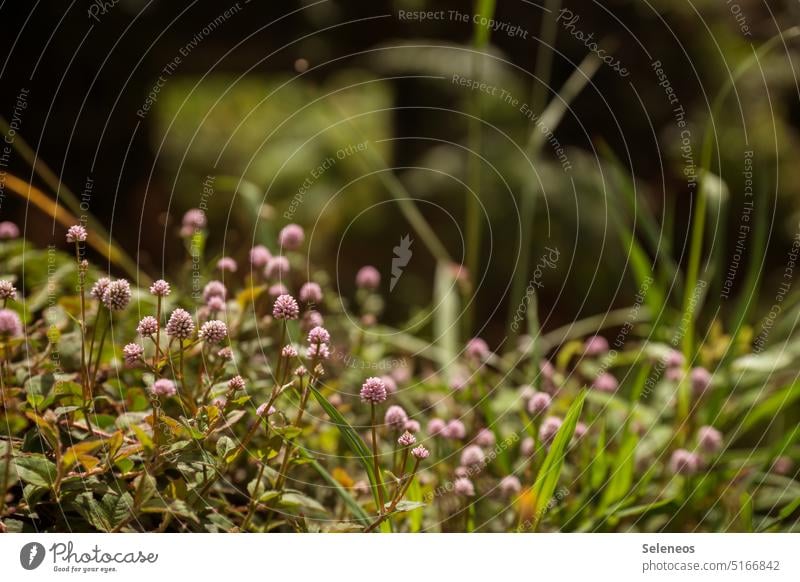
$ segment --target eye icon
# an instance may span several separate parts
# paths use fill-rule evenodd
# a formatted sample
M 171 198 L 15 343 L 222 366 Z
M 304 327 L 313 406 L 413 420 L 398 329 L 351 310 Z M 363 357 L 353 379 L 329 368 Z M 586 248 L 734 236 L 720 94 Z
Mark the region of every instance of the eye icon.
M 43 545 L 37 542 L 30 542 L 23 546 L 20 552 L 20 562 L 23 568 L 27 570 L 33 570 L 39 567 L 42 563 L 45 557 L 45 549 Z

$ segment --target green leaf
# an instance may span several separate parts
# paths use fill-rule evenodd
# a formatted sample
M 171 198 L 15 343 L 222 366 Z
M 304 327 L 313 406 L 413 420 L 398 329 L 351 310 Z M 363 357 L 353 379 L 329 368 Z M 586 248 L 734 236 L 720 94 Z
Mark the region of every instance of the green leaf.
M 350 449 L 356 456 L 361 463 L 369 479 L 376 507 L 380 507 L 378 492 L 379 483 L 378 482 L 372 466 L 372 454 L 356 431 L 330 402 L 312 385 L 309 388 L 317 401 L 332 421 Z
M 545 513 L 547 507 L 556 489 L 568 448 L 580 416 L 587 392 L 584 388 L 570 407 L 566 416 L 553 441 L 536 479 L 533 489 L 534 499 L 534 511 L 532 527 L 536 528 L 540 519 Z
M 277 504 L 280 507 L 291 509 L 298 508 L 320 514 L 327 514 L 327 510 L 317 501 L 299 492 L 284 492 L 281 496 Z
M 42 455 L 30 454 L 32 455 L 18 456 L 13 457 L 12 464 L 16 469 L 19 479 L 24 482 L 39 486 L 51 488 L 54 482 L 57 474 L 57 469 L 55 464 Z
M 427 504 L 421 501 L 401 500 L 397 505 L 394 512 L 403 512 L 412 511 L 419 508 L 425 507 Z

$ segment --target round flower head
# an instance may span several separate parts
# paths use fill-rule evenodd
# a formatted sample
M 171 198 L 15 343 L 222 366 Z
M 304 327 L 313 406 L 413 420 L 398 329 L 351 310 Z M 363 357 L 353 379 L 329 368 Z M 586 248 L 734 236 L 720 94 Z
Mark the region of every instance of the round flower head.
M 142 346 L 136 343 L 128 343 L 123 348 L 123 353 L 126 367 L 133 367 L 139 363 L 142 359 L 144 351 Z
M 98 300 L 102 300 L 104 294 L 111 282 L 111 279 L 107 277 L 102 277 L 94 284 L 89 294 L 94 298 Z
M 534 451 L 535 443 L 532 437 L 527 437 L 522 440 L 520 447 L 520 454 L 524 457 L 530 457 Z
M 532 386 L 528 385 L 521 385 L 518 390 L 520 399 L 527 401 L 531 399 L 537 392 Z
M 330 350 L 328 345 L 323 343 L 313 344 L 306 349 L 306 353 L 307 357 L 313 360 L 326 360 L 330 358 Z
M 287 358 L 294 358 L 298 356 L 298 352 L 296 348 L 290 344 L 288 344 L 282 348 L 281 353 L 282 357 Z
M 606 393 L 615 393 L 618 387 L 618 383 L 615 377 L 608 373 L 602 373 L 593 381 L 592 387 L 596 390 Z
M 516 494 L 520 492 L 521 488 L 521 483 L 518 477 L 512 475 L 508 475 L 501 480 L 499 484 L 499 488 L 502 494 L 506 496 L 511 496 Z
M 495 436 L 493 432 L 487 428 L 481 428 L 478 433 L 474 439 L 475 444 L 479 446 L 488 448 L 494 446 L 496 442 Z
M 710 388 L 712 376 L 709 371 L 702 367 L 697 367 L 692 369 L 690 374 L 692 389 L 695 396 L 701 396 Z
M 463 449 L 461 456 L 461 465 L 468 467 L 473 467 L 483 465 L 485 461 L 485 456 L 483 451 L 478 445 L 469 445 Z
M 171 288 L 168 282 L 162 279 L 154 281 L 149 290 L 151 294 L 157 297 L 164 297 L 168 296 L 171 292 Z
M 174 337 L 182 340 L 191 338 L 194 334 L 195 328 L 191 315 L 185 310 L 181 308 L 177 308 L 171 314 L 166 326 L 166 332 L 168 336 Z
M 546 379 L 553 380 L 555 373 L 555 369 L 553 365 L 550 361 L 546 360 L 542 360 L 540 363 L 540 369 L 543 377 Z
M 303 365 L 299 366 L 295 369 L 294 373 L 298 378 L 302 378 L 308 375 L 308 370 Z
M 305 312 L 302 319 L 301 326 L 303 330 L 307 331 L 315 327 L 324 325 L 324 320 L 321 314 L 317 311 L 313 310 L 310 310 Z
M 710 426 L 703 426 L 698 429 L 697 436 L 698 444 L 702 450 L 708 453 L 715 453 L 721 450 L 723 446 L 723 435 L 717 430 Z
M 376 404 L 384 402 L 387 398 L 387 393 L 384 381 L 377 377 L 371 377 L 366 379 L 361 388 L 360 393 L 361 401 Z
M 371 266 L 364 266 L 357 272 L 356 279 L 356 286 L 361 289 L 374 290 L 378 288 L 381 280 L 381 276 L 378 270 Z
M 194 208 L 187 211 L 184 215 L 182 221 L 182 227 L 180 232 L 182 237 L 192 236 L 196 231 L 201 230 L 206 226 L 207 222 L 205 213 L 200 209 Z
M 322 300 L 322 291 L 320 285 L 314 282 L 307 282 L 300 288 L 299 295 L 300 301 L 307 303 L 320 303 Z
M 158 329 L 158 322 L 155 317 L 151 316 L 145 316 L 139 323 L 137 327 L 137 331 L 141 337 L 148 337 L 156 333 Z
M 13 300 L 16 298 L 17 292 L 16 288 L 10 281 L 4 280 L 0 280 L 0 299 L 7 300 Z
M 466 429 L 464 425 L 459 419 L 454 419 L 449 421 L 442 432 L 443 436 L 450 439 L 456 440 L 460 440 L 465 438 L 466 434 Z
M 528 402 L 527 409 L 530 414 L 535 416 L 543 413 L 550 407 L 552 399 L 549 394 L 542 392 L 535 392 Z
M 555 437 L 563 422 L 560 418 L 551 416 L 544 419 L 543 423 L 540 427 L 539 436 L 542 441 L 549 444 Z
M 268 290 L 268 294 L 272 297 L 279 297 L 277 296 L 288 294 L 289 292 L 287 287 L 281 283 L 277 283 L 270 286 Z
M 224 409 L 225 408 L 227 404 L 227 400 L 225 397 L 219 396 L 215 398 L 214 398 L 212 402 L 213 405 L 220 409 Z
M 290 265 L 288 259 L 283 256 L 276 256 L 269 259 L 265 270 L 265 274 L 268 278 L 275 279 L 284 277 L 290 272 Z
M 256 245 L 249 251 L 249 257 L 252 267 L 256 269 L 263 269 L 267 264 L 272 255 L 266 247 L 262 245 Z
M 681 475 L 693 475 L 698 471 L 700 464 L 700 460 L 695 454 L 684 449 L 676 449 L 673 453 L 670 459 L 670 472 Z
M 226 324 L 219 320 L 211 320 L 204 323 L 201 327 L 199 334 L 200 339 L 211 344 L 217 344 L 222 342 L 228 335 L 228 330 Z
M 217 352 L 217 356 L 226 361 L 231 361 L 234 357 L 233 350 L 228 346 L 222 348 Z
M 206 284 L 203 290 L 203 299 L 206 304 L 211 297 L 219 297 L 224 300 L 227 296 L 227 290 L 225 286 L 221 281 L 213 280 Z
M 482 338 L 473 338 L 467 343 L 465 351 L 467 356 L 471 359 L 478 361 L 484 361 L 489 356 L 490 352 L 488 345 Z
M 232 258 L 226 256 L 219 259 L 216 264 L 217 269 L 223 272 L 235 273 L 237 270 L 237 265 L 236 261 Z
M 177 389 L 175 385 L 171 380 L 162 378 L 155 381 L 151 388 L 153 393 L 159 396 L 169 397 L 173 396 L 177 393 Z
M 330 343 L 330 335 L 328 331 L 324 328 L 320 326 L 316 326 L 308 333 L 308 337 L 307 339 L 310 344 L 326 343 Z
M 421 460 L 428 458 L 430 454 L 429 450 L 422 445 L 420 445 L 412 449 L 412 455 L 416 458 Z
M 218 296 L 214 296 L 209 298 L 206 304 L 207 307 L 210 312 L 215 313 L 224 312 L 226 309 L 226 303 L 223 298 Z
M 792 459 L 787 456 L 782 456 L 775 459 L 772 465 L 770 470 L 774 473 L 780 475 L 788 475 L 793 471 L 794 465 Z
M 120 311 L 125 309 L 129 304 L 131 297 L 131 290 L 130 285 L 126 279 L 119 279 L 111 282 L 105 290 L 102 297 L 102 301 L 107 308 L 112 311 Z
M 459 478 L 464 477 L 468 477 L 470 474 L 470 469 L 464 466 L 458 466 L 454 471 L 455 477 Z
M 398 438 L 397 443 L 401 446 L 410 446 L 416 443 L 416 438 L 411 433 L 406 431 Z
M 666 369 L 665 376 L 668 381 L 674 382 L 678 382 L 682 379 L 684 375 L 682 367 L 668 367 Z
M 244 379 L 240 375 L 236 375 L 228 381 L 228 386 L 230 390 L 235 391 L 244 390 L 246 383 Z
M 683 355 L 677 350 L 671 349 L 664 358 L 664 363 L 665 367 L 670 368 L 680 368 L 683 364 L 685 360 Z
M 268 416 L 274 414 L 276 410 L 274 406 L 270 406 L 268 410 L 267 406 L 267 402 L 263 403 L 257 408 L 256 412 L 259 417 L 263 417 Z
M 393 394 L 397 393 L 398 389 L 396 381 L 390 375 L 385 375 L 380 377 L 383 381 L 389 394 Z
M 429 422 L 426 429 L 427 433 L 431 436 L 437 436 L 443 433 L 446 427 L 446 423 L 444 420 L 437 418 L 432 418 Z
M 401 406 L 395 405 L 391 405 L 386 411 L 384 420 L 386 425 L 397 431 L 403 430 L 408 419 L 407 413 L 405 411 Z
M 579 440 L 585 436 L 588 431 L 586 424 L 582 422 L 578 422 L 575 428 L 574 437 Z
M 471 480 L 466 477 L 458 477 L 454 482 L 454 490 L 456 494 L 460 496 L 471 497 L 475 496 L 475 489 L 473 484 Z
M 469 381 L 469 376 L 459 370 L 452 373 L 449 385 L 450 389 L 456 392 L 460 392 L 464 390 L 467 386 Z
M 20 233 L 19 229 L 15 223 L 8 221 L 4 221 L 0 223 L 0 239 L 4 240 L 15 239 L 19 237 Z
M 607 340 L 602 336 L 596 335 L 586 340 L 584 344 L 584 356 L 592 357 L 602 355 L 609 351 L 609 345 Z
M 67 230 L 66 239 L 67 243 L 86 242 L 88 234 L 86 228 L 80 225 L 73 225 Z
M 280 320 L 284 320 L 289 319 L 294 320 L 299 318 L 299 307 L 296 300 L 291 295 L 285 294 L 281 294 L 275 301 L 273 308 L 273 318 Z
M 281 229 L 278 240 L 281 247 L 287 250 L 297 250 L 303 244 L 304 238 L 304 232 L 303 228 L 296 224 L 290 224 Z
M 408 432 L 414 434 L 419 432 L 421 428 L 420 424 L 417 420 L 410 419 L 405 422 L 404 429 Z
M 22 335 L 22 324 L 20 318 L 16 312 L 9 309 L 0 309 L 0 336 L 9 337 L 16 337 Z

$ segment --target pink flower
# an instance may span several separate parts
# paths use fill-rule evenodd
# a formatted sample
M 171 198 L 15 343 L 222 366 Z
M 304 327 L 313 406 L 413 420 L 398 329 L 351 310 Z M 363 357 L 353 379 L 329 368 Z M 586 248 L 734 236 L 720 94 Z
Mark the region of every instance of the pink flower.
M 530 414 L 535 416 L 543 413 L 550 407 L 552 399 L 547 393 L 541 392 L 536 392 L 530 399 L 528 402 L 527 409 Z
M 126 279 L 119 279 L 109 283 L 102 296 L 102 301 L 107 308 L 111 311 L 120 311 L 125 309 L 129 304 L 131 297 L 131 290 L 130 285 Z
M 155 381 L 151 388 L 152 392 L 156 395 L 160 396 L 169 397 L 173 396 L 177 393 L 177 389 L 175 385 L 171 380 L 162 378 Z
M 521 488 L 521 484 L 520 479 L 513 475 L 509 475 L 500 480 L 499 486 L 501 493 L 506 496 L 511 496 L 516 494 L 520 492 Z
M 246 384 L 245 380 L 239 374 L 229 380 L 228 385 L 229 389 L 235 391 L 242 390 L 245 388 Z
M 265 268 L 272 255 L 266 247 L 262 245 L 256 245 L 250 250 L 249 257 L 252 267 L 259 270 Z
M 190 314 L 185 310 L 181 308 L 177 308 L 172 313 L 166 325 L 166 332 L 168 336 L 174 337 L 180 339 L 188 339 L 193 336 L 195 329 L 194 323 Z
M 66 239 L 67 243 L 86 242 L 88 235 L 87 231 L 84 226 L 79 225 L 73 225 L 67 230 Z
M 691 370 L 690 376 L 692 388 L 694 395 L 698 397 L 704 395 L 711 385 L 712 375 L 708 370 L 702 367 L 696 367 Z
M 268 294 L 272 297 L 278 297 L 282 295 L 286 295 L 289 293 L 288 289 L 284 284 L 280 283 L 276 283 L 271 285 L 268 290 Z
M 413 433 L 417 433 L 420 431 L 421 427 L 419 422 L 412 419 L 410 419 L 405 422 L 404 429 L 407 431 Z
M 670 461 L 670 471 L 676 474 L 683 475 L 692 475 L 696 473 L 700 466 L 700 460 L 695 454 L 683 449 L 678 449 L 673 452 Z
M 283 294 L 277 298 L 273 306 L 273 318 L 280 320 L 284 320 L 289 319 L 294 320 L 299 318 L 299 307 L 296 300 L 291 295 Z
M 326 343 L 330 343 L 330 335 L 328 331 L 324 328 L 320 326 L 315 326 L 308 334 L 307 340 L 311 344 Z
M 794 466 L 792 459 L 787 456 L 782 456 L 775 459 L 771 467 L 771 471 L 776 474 L 781 475 L 788 475 L 792 470 Z
M 723 443 L 723 435 L 717 430 L 710 426 L 703 426 L 698 429 L 697 436 L 699 446 L 704 451 L 708 453 L 715 453 L 722 449 Z
M 579 440 L 585 436 L 588 431 L 586 424 L 582 422 L 577 422 L 575 430 L 574 437 Z
M 664 358 L 664 365 L 668 368 L 680 368 L 683 364 L 685 360 L 682 354 L 676 350 L 671 349 Z
M 151 316 L 145 316 L 139 323 L 137 327 L 137 331 L 141 337 L 148 337 L 156 333 L 158 329 L 158 322 L 155 317 Z
M 397 393 L 398 389 L 397 384 L 392 376 L 385 375 L 380 378 L 384 381 L 388 394 L 393 394 Z
M 0 222 L 0 240 L 4 240 L 15 239 L 20 236 L 20 231 L 16 224 L 12 222 L 8 221 Z
M 602 355 L 609 351 L 609 345 L 607 340 L 602 336 L 596 335 L 586 340 L 584 344 L 584 356 L 592 357 Z
M 494 446 L 496 442 L 495 436 L 493 432 L 487 428 L 481 428 L 478 433 L 474 439 L 475 444 L 479 446 L 489 448 Z
M 535 443 L 532 437 L 527 437 L 522 440 L 520 447 L 520 454 L 524 457 L 529 457 L 533 454 L 534 450 Z
M 216 265 L 219 270 L 223 272 L 235 273 L 237 270 L 237 265 L 236 261 L 232 258 L 226 256 L 219 259 Z
M 287 250 L 297 250 L 303 244 L 304 238 L 304 232 L 303 228 L 296 224 L 290 224 L 281 229 L 279 236 L 279 243 L 281 247 Z
M 416 458 L 421 460 L 429 457 L 430 453 L 422 444 L 412 449 L 412 455 Z
M 149 289 L 151 294 L 157 297 L 163 297 L 168 296 L 171 292 L 171 288 L 168 282 L 162 279 L 159 279 L 152 284 Z
M 403 430 L 408 419 L 407 413 L 405 411 L 401 406 L 395 405 L 391 405 L 386 411 L 384 420 L 385 424 L 395 430 Z
M 228 334 L 228 330 L 226 324 L 219 320 L 210 320 L 203 324 L 199 333 L 199 338 L 204 341 L 211 344 L 219 344 L 227 338 Z
M 460 440 L 465 438 L 466 434 L 466 429 L 464 425 L 459 419 L 454 419 L 449 421 L 446 426 L 442 432 L 442 435 L 447 438 L 455 440 Z
M 416 438 L 410 433 L 406 431 L 399 437 L 397 441 L 399 445 L 404 447 L 406 446 L 410 446 L 416 443 Z
M 317 359 L 320 360 L 326 360 L 330 358 L 330 350 L 328 345 L 323 343 L 319 343 L 317 344 L 313 344 L 306 349 L 306 353 L 307 357 L 313 360 Z
M 268 278 L 275 279 L 286 276 L 290 270 L 290 265 L 288 259 L 283 256 L 276 256 L 269 259 L 265 270 L 265 274 Z
M 234 356 L 233 351 L 230 347 L 223 347 L 217 352 L 217 356 L 224 360 L 229 361 L 233 360 Z
M 222 282 L 215 280 L 211 280 L 205 286 L 203 292 L 203 299 L 205 303 L 208 303 L 209 299 L 213 297 L 219 297 L 224 300 L 227 296 L 227 290 L 225 286 Z
M 296 348 L 290 344 L 283 347 L 281 351 L 282 357 L 287 358 L 295 358 L 298 356 L 298 352 Z
M 608 373 L 601 373 L 595 380 L 592 385 L 594 389 L 604 393 L 615 393 L 618 387 L 618 383 L 615 377 Z
M 324 325 L 324 319 L 318 311 L 310 310 L 305 312 L 301 323 L 301 327 L 305 330 L 309 330 L 315 327 Z
M 549 444 L 555 437 L 563 422 L 560 418 L 551 416 L 544 419 L 539 431 L 539 436 L 542 441 Z
M 218 296 L 214 296 L 209 298 L 206 304 L 207 308 L 211 313 L 215 313 L 224 312 L 226 309 L 226 303 L 223 298 Z
M 16 298 L 17 292 L 16 288 L 10 281 L 4 280 L 0 280 L 0 299 L 5 300 L 13 300 Z
M 207 225 L 206 215 L 202 209 L 194 208 L 187 211 L 184 215 L 182 221 L 182 227 L 180 233 L 182 237 L 192 236 L 196 231 L 201 230 Z
M 356 284 L 358 288 L 370 290 L 374 290 L 378 288 L 381 280 L 381 276 L 378 270 L 371 266 L 363 266 L 358 272 L 356 276 Z
M 142 359 L 144 351 L 142 347 L 136 343 L 128 343 L 122 349 L 126 367 L 135 367 Z
M 438 418 L 434 418 L 429 421 L 427 428 L 427 433 L 431 436 L 435 436 L 439 435 L 443 433 L 446 427 L 446 422 L 443 420 Z
M 320 303 L 322 300 L 322 291 L 320 285 L 314 282 L 307 282 L 300 288 L 299 295 L 300 301 L 307 303 Z
M 466 354 L 470 359 L 482 362 L 491 354 L 487 343 L 482 338 L 473 338 L 466 344 Z
M 475 496 L 475 489 L 473 483 L 466 477 L 458 477 L 454 482 L 454 490 L 456 494 L 460 496 L 471 497 Z
M 257 408 L 256 412 L 259 417 L 263 417 L 271 415 L 275 413 L 276 409 L 271 405 L 268 410 L 266 401 Z
M 111 283 L 111 279 L 107 277 L 102 277 L 94 284 L 90 292 L 90 295 L 97 300 L 101 300 L 106 290 Z
M 363 402 L 368 402 L 374 405 L 384 402 L 387 398 L 387 394 L 385 384 L 380 378 L 374 377 L 370 377 L 364 382 L 360 391 L 360 397 Z
M 484 464 L 485 460 L 485 456 L 482 449 L 476 445 L 469 445 L 463 449 L 461 456 L 461 463 L 463 466 L 470 467 L 480 466 Z

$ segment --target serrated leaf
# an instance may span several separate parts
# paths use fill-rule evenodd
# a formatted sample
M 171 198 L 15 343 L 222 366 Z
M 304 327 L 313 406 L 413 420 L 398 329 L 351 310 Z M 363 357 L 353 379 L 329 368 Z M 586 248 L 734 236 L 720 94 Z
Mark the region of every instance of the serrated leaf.
M 19 479 L 27 483 L 38 486 L 50 488 L 54 483 L 57 473 L 56 465 L 42 455 L 18 455 L 12 458 L 12 464 L 15 468 Z

